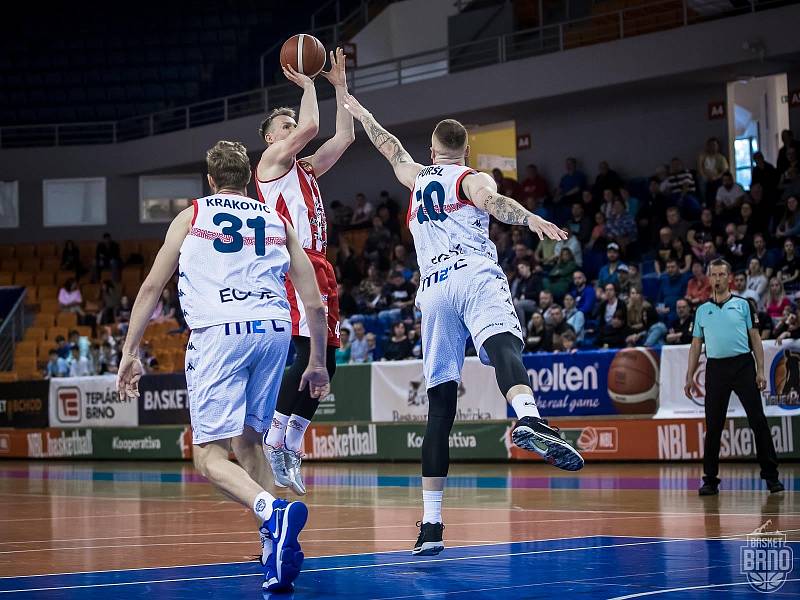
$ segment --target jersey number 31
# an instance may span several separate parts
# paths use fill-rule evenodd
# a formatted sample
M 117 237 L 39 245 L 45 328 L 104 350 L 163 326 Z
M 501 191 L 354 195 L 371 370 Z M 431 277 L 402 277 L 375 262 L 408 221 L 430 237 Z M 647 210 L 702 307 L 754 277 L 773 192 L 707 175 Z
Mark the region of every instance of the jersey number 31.
M 236 216 L 228 213 L 216 213 L 213 218 L 213 223 L 218 226 L 225 222 L 231 224 L 222 228 L 221 232 L 223 236 L 230 238 L 230 241 L 223 242 L 219 237 L 214 240 L 213 246 L 216 251 L 223 253 L 233 253 L 241 251 L 244 245 L 244 238 L 239 232 L 243 225 L 243 221 Z M 266 254 L 266 240 L 265 236 L 266 222 L 262 216 L 255 218 L 247 219 L 246 225 L 254 230 L 255 236 L 253 240 L 255 248 L 256 255 L 263 256 Z

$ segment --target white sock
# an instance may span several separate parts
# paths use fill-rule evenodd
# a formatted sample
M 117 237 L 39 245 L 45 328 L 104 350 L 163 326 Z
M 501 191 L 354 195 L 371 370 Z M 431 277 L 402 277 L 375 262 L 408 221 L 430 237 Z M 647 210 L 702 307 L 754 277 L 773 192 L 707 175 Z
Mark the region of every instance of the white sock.
M 272 421 L 265 440 L 266 444 L 275 448 L 283 445 L 286 432 L 287 424 L 289 420 L 289 416 L 281 413 L 276 410 L 274 413 Z
M 273 509 L 272 506 L 276 498 L 264 490 L 255 498 L 252 509 L 254 513 L 262 522 L 267 520 L 271 517 Z
M 311 422 L 311 421 L 295 414 L 292 414 L 286 427 L 285 444 L 287 449 L 296 452 L 302 448 L 304 434 Z
M 424 512 L 422 520 L 423 523 L 442 523 L 442 505 L 443 491 L 431 491 L 423 490 L 422 494 L 423 496 Z
M 519 394 L 512 399 L 511 404 L 517 416 L 521 418 L 526 416 L 535 417 L 541 417 L 534 398 L 531 394 Z

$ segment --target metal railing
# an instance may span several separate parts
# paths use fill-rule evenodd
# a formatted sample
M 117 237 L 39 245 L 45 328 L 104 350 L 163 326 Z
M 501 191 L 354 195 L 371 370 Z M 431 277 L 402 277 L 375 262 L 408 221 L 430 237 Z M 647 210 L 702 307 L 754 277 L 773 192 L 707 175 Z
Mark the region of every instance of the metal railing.
M 411 83 L 448 74 L 477 68 L 680 27 L 790 4 L 797 4 L 800 0 L 745 0 L 741 6 L 733 6 L 729 0 L 661 0 L 652 3 L 525 30 L 415 54 L 355 68 L 349 72 L 349 86 L 356 93 Z M 116 143 L 263 113 L 271 106 L 298 105 L 302 91 L 292 84 L 284 83 L 146 115 L 110 122 L 1 127 L 0 132 L 0 148 Z M 319 99 L 333 97 L 331 86 L 322 85 L 317 90 Z M 332 27 L 344 27 L 341 23 Z
M 9 313 L 0 325 L 0 371 L 7 371 L 14 368 L 14 355 L 16 344 L 23 336 L 25 327 L 24 325 L 25 319 L 24 302 L 27 292 L 23 287 L 22 292 L 20 296 L 14 304 Z

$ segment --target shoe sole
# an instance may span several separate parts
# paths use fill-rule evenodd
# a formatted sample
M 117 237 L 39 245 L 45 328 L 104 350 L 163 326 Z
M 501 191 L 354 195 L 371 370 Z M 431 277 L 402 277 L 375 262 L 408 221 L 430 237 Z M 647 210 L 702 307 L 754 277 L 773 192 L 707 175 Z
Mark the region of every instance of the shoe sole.
M 443 542 L 424 542 L 422 546 L 419 550 L 415 548 L 412 551 L 412 555 L 417 556 L 432 556 L 437 555 L 445 549 Z
M 698 495 L 701 496 L 714 496 L 719 495 L 719 491 L 717 490 L 718 491 L 708 492 L 698 492 Z
M 522 425 L 515 428 L 512 433 L 512 441 L 520 448 L 540 454 L 546 462 L 558 468 L 569 471 L 577 471 L 583 468 L 585 459 L 567 442 L 554 436 L 540 434 L 528 426 Z
M 286 507 L 280 537 L 275 547 L 277 574 L 277 578 L 281 586 L 290 585 L 299 575 L 304 558 L 298 539 L 300 533 L 307 522 L 308 514 L 308 507 L 303 502 L 292 502 Z

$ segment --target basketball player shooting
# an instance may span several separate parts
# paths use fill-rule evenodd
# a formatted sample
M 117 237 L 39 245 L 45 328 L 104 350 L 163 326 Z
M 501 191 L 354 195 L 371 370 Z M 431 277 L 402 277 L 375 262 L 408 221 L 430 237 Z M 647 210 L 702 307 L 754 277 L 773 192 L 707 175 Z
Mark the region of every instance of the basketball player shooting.
M 337 102 L 336 133 L 310 157 L 297 159 L 297 155 L 318 134 L 319 114 L 315 88 L 313 80 L 288 66 L 282 67 L 287 79 L 304 89 L 296 122 L 294 110 L 287 108 L 277 108 L 271 111 L 261 124 L 260 132 L 267 145 L 258 165 L 256 186 L 261 200 L 273 207 L 293 225 L 300 241 L 312 264 L 328 317 L 326 364 L 331 380 L 336 370 L 335 352 L 339 345 L 339 315 L 337 283 L 334 270 L 326 258 L 327 237 L 326 217 L 317 178 L 330 170 L 354 139 L 353 117 L 342 107 L 342 99 L 347 90 L 344 52 L 339 48 L 330 54 L 331 70 L 321 74 L 335 87 Z M 320 398 L 310 395 L 307 389 L 298 391 L 300 379 L 309 362 L 309 332 L 304 305 L 296 292 L 296 282 L 287 277 L 286 286 L 291 309 L 292 337 L 296 352 L 295 360 L 284 376 L 271 426 L 264 438 L 264 448 L 277 486 L 290 488 L 299 495 L 306 494 L 306 489 L 300 472 L 303 437 L 318 407 Z
M 571 472 L 583 468 L 584 460 L 539 414 L 521 354 L 524 338 L 513 306 L 506 276 L 497 264 L 497 251 L 489 236 L 489 215 L 507 224 L 526 226 L 540 238 L 567 239 L 567 234 L 552 223 L 529 212 L 512 199 L 498 193 L 493 177 L 465 166 L 469 150 L 466 128 L 459 122 L 448 118 L 438 123 L 431 137 L 431 166 L 416 164 L 397 138 L 384 129 L 367 110 L 348 94 L 343 106 L 361 122 L 370 140 L 390 163 L 398 180 L 412 191 L 406 220 L 413 237 L 422 279 L 415 301 L 422 314 L 423 367 L 429 403 L 427 427 L 422 447 L 422 478 L 424 511 L 418 540 L 412 554 L 433 555 L 443 551 L 442 496 L 449 465 L 449 435 L 454 421 L 466 340 L 470 335 L 483 363 L 494 366 L 498 385 L 518 417 L 511 439 L 518 447 L 541 454 L 548 463 Z
M 245 196 L 251 173 L 247 151 L 241 143 L 221 141 L 207 152 L 208 180 L 213 195 L 198 199 L 172 221 L 162 247 L 134 303 L 116 382 L 121 397 L 137 398 L 142 366 L 139 360 L 139 345 L 150 317 L 165 285 L 178 267 L 181 303 L 186 321 L 192 331 L 187 350 L 186 373 L 193 439 L 194 466 L 222 493 L 252 510 L 260 526 L 265 580 L 262 587 L 268 591 L 288 590 L 299 573 L 304 558 L 297 538 L 306 521 L 308 510 L 305 504 L 277 499 L 265 490 L 270 476 L 262 454 L 262 437 L 273 413 L 290 340 L 290 315 L 283 278 L 287 271 L 298 283 L 298 292 L 306 304 L 311 335 L 311 362 L 300 379 L 315 397 L 329 392 L 329 380 L 323 357 L 327 331 L 325 313 L 309 259 L 299 243 L 292 227 L 274 210 Z M 228 459 L 232 449 L 239 465 Z

